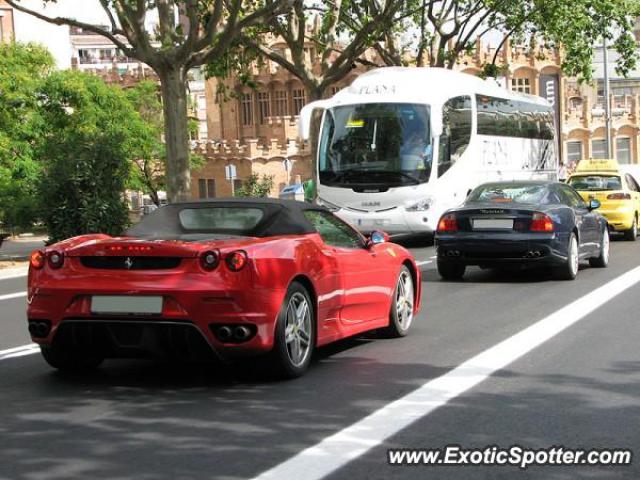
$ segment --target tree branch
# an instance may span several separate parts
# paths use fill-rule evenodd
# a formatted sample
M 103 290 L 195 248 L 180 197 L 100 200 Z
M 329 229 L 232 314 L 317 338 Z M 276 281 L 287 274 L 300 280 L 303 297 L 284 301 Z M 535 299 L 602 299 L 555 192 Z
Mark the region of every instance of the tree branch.
M 46 22 L 57 25 L 66 25 L 73 26 L 98 34 L 107 38 L 112 42 L 127 55 L 133 57 L 137 57 L 135 50 L 131 48 L 121 41 L 117 36 L 106 30 L 95 25 L 79 21 L 66 17 L 49 17 L 36 11 L 32 10 L 21 5 L 14 0 L 6 0 L 6 3 L 19 11 L 26 13 Z
M 112 28 L 110 33 L 116 34 L 120 34 L 124 36 L 124 32 L 119 28 L 109 4 L 109 0 L 100 0 L 100 2 L 109 19 Z

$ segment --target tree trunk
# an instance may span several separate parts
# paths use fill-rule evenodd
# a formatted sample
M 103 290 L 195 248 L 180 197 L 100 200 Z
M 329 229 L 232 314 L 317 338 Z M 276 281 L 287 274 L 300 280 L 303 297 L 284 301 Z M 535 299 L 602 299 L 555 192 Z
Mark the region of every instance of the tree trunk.
M 170 203 L 191 199 L 190 178 L 190 164 L 189 160 L 190 144 L 188 126 L 186 76 L 183 68 L 178 65 L 156 70 L 160 78 L 163 105 L 166 153 L 167 198 Z
M 308 85 L 307 88 L 309 95 L 308 103 L 318 100 L 319 100 L 323 99 L 325 92 L 326 88 L 316 85 Z

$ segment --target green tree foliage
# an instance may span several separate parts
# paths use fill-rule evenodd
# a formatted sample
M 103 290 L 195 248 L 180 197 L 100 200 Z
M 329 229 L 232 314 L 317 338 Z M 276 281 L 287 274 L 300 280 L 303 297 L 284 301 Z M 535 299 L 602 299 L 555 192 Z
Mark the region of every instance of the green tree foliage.
M 621 55 L 617 65 L 619 72 L 623 74 L 635 66 L 637 51 L 632 35 L 633 22 L 640 14 L 640 0 L 409 0 L 405 3 L 404 20 L 395 24 L 385 37 L 385 42 L 373 45 L 388 65 L 400 65 L 405 57 L 402 53 L 415 57 L 417 66 L 433 66 L 453 68 L 457 59 L 463 54 L 473 50 L 476 40 L 500 33 L 504 39 L 499 45 L 492 60 L 493 65 L 497 62 L 499 53 L 507 39 L 523 44 L 541 43 L 549 47 L 561 47 L 565 52 L 563 70 L 568 75 L 576 75 L 588 80 L 592 79 L 592 60 L 594 51 L 604 35 Z
M 37 93 L 43 79 L 53 68 L 53 59 L 46 49 L 33 44 L 23 45 L 15 43 L 4 44 L 0 43 L 0 221 L 12 229 L 29 227 L 37 217 L 36 185 L 41 168 L 34 150 L 45 126 L 38 112 L 39 97 Z
M 130 172 L 130 160 L 146 148 L 149 141 L 146 137 L 152 129 L 144 123 L 121 89 L 108 86 L 99 78 L 79 72 L 67 71 L 50 74 L 44 81 L 41 90 L 41 109 L 42 121 L 47 125 L 48 131 L 39 143 L 38 154 L 44 166 L 44 173 L 39 185 L 40 197 L 43 203 L 42 218 L 53 241 L 85 233 L 98 232 L 110 234 L 120 234 L 128 222 L 127 208 L 124 196 L 125 184 Z
M 355 62 L 363 62 L 362 55 L 366 50 L 384 39 L 385 32 L 389 31 L 403 13 L 404 1 L 358 0 L 333 0 L 329 2 L 319 1 L 291 0 L 288 8 L 282 15 L 272 16 L 262 25 L 244 29 L 225 55 L 212 59 L 207 66 L 207 75 L 222 78 L 232 73 L 242 82 L 251 86 L 251 67 L 256 61 L 271 60 L 298 78 L 309 92 L 310 100 L 322 99 L 327 88 L 346 77 L 355 66 Z M 288 51 L 272 48 L 266 41 L 269 33 L 285 42 Z M 313 68 L 310 64 L 310 51 L 317 55 L 320 68 Z
M 155 205 L 160 206 L 158 192 L 166 188 L 164 163 L 165 159 L 165 148 L 162 139 L 164 128 L 163 112 L 157 84 L 151 81 L 143 81 L 125 90 L 126 97 L 139 114 L 144 123 L 140 128 L 145 130 L 146 135 L 141 138 L 140 147 L 132 159 L 131 166 L 131 174 L 127 184 L 128 188 L 149 194 Z
M 263 175 L 261 178 L 257 173 L 252 173 L 248 179 L 244 181 L 242 187 L 235 191 L 235 196 L 242 197 L 268 197 L 274 185 L 274 175 Z
M 17 0 L 5 0 L 16 9 L 55 25 L 68 25 L 101 35 L 117 46 L 123 53 L 150 66 L 160 78 L 166 143 L 166 184 L 169 201 L 183 200 L 190 198 L 190 153 L 187 108 L 187 77 L 189 70 L 224 56 L 236 37 L 245 29 L 265 22 L 284 8 L 288 2 L 283 0 L 100 0 L 101 9 L 108 19 L 108 26 L 84 22 L 72 17 L 53 17 L 28 7 L 28 2 Z M 147 28 L 147 19 L 152 16 L 157 17 L 157 28 L 152 31 Z M 53 3 L 57 0 L 44 0 L 44 4 Z

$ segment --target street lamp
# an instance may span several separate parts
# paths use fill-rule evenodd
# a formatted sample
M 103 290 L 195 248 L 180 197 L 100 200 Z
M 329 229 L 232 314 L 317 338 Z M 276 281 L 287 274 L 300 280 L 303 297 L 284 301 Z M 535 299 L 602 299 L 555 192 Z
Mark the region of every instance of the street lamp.
M 605 118 L 606 135 L 605 148 L 605 158 L 609 159 L 612 158 L 611 131 L 611 110 L 609 86 L 608 61 L 608 55 L 606 31 L 606 26 L 603 35 L 603 42 L 602 46 L 603 50 L 604 78 L 604 96 Z

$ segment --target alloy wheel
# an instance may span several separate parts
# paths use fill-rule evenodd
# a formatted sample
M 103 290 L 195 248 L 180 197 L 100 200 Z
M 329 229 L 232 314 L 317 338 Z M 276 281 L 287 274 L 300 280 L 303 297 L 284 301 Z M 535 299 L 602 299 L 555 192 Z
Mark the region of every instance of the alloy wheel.
M 579 267 L 579 261 L 578 246 L 576 238 L 572 236 L 571 242 L 569 247 L 570 267 L 573 274 L 577 274 Z
M 291 362 L 294 366 L 298 367 L 304 363 L 311 350 L 312 327 L 310 306 L 306 298 L 303 294 L 296 292 L 291 297 L 288 304 L 286 313 L 285 334 L 285 340 L 287 353 Z
M 407 270 L 403 270 L 399 277 L 396 289 L 396 310 L 399 327 L 403 330 L 407 330 L 410 326 L 413 319 L 414 293 L 413 279 Z
M 602 257 L 605 263 L 607 263 L 609 258 L 610 241 L 609 236 L 608 229 L 605 228 L 603 232 L 603 236 L 602 240 L 601 251 Z

